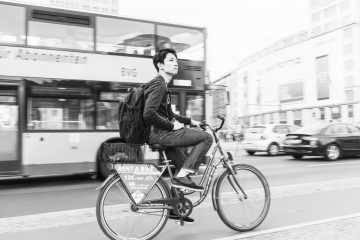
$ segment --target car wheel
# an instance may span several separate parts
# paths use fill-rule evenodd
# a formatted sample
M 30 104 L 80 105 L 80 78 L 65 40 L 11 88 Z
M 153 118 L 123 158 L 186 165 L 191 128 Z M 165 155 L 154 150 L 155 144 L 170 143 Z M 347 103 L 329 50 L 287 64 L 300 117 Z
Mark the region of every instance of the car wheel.
M 254 155 L 256 153 L 253 151 L 246 151 L 248 155 Z
M 279 152 L 280 148 L 279 150 L 279 145 L 275 143 L 273 143 L 269 145 L 268 149 L 267 153 L 268 151 L 268 155 L 272 156 L 276 156 Z
M 326 160 L 333 161 L 338 160 L 341 156 L 341 150 L 338 145 L 334 144 L 328 144 L 325 150 L 324 157 Z
M 299 160 L 300 159 L 302 159 L 303 155 L 301 154 L 292 154 L 292 157 Z

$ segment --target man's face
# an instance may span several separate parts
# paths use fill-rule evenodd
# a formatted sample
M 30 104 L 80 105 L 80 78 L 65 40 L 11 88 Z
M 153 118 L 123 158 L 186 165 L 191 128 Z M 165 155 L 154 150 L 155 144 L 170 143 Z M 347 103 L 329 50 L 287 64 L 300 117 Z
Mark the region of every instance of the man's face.
M 160 64 L 159 68 L 163 70 L 164 72 L 173 76 L 177 74 L 178 70 L 178 66 L 177 59 L 172 53 L 168 53 L 166 56 L 165 60 L 164 58 L 164 63 L 160 63 Z

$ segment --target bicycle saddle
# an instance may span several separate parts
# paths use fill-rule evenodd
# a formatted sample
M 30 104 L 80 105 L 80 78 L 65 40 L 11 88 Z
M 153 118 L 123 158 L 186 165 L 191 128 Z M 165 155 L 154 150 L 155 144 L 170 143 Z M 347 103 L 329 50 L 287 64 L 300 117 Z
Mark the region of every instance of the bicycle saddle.
M 149 145 L 150 149 L 155 152 L 156 151 L 161 151 L 165 150 L 166 146 L 165 145 L 157 144 L 151 144 L 153 145 Z

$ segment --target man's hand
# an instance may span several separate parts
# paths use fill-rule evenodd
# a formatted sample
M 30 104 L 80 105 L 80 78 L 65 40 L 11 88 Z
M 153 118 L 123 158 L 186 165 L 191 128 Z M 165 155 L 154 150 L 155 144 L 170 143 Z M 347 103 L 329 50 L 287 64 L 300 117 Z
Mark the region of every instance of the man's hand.
M 201 122 L 195 121 L 196 120 L 191 120 L 191 126 L 195 127 L 200 128 Z
M 173 131 L 178 130 L 184 128 L 184 125 L 176 120 L 173 122 L 174 126 Z

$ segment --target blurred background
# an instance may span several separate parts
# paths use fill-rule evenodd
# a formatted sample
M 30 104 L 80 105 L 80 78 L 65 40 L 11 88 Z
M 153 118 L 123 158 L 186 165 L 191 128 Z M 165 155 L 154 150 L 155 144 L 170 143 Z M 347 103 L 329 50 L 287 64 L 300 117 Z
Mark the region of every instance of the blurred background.
M 219 123 L 217 115 L 225 116 L 226 123 L 219 136 L 226 149 L 234 152 L 235 161 L 254 165 L 264 172 L 275 191 L 274 211 L 260 230 L 286 226 L 287 214 L 291 213 L 291 225 L 359 213 L 359 206 L 351 201 L 360 197 L 357 159 L 360 152 L 360 43 L 359 39 L 360 1 L 356 0 L 255 0 L 249 1 L 227 0 L 223 1 L 187 0 L 18 0 L 14 1 L 0 1 L 0 179 L 0 205 L 5 206 L 0 212 L 0 239 L 25 239 L 28 231 L 32 231 L 27 239 L 75 239 L 68 235 L 80 227 L 85 235 L 77 234 L 77 239 L 105 239 L 95 224 L 92 212 L 96 195 L 92 190 L 109 174 L 107 163 L 102 161 L 105 147 L 114 144 L 123 144 L 118 135 L 118 102 L 125 97 L 130 89 L 151 80 L 156 74 L 151 58 L 159 49 L 171 47 L 178 52 L 179 72 L 169 84 L 173 112 L 215 125 Z M 213 229 L 198 232 L 195 226 L 187 229 L 198 240 L 235 235 L 218 226 L 217 220 L 211 220 Z M 146 146 L 140 153 L 136 149 L 124 150 L 117 155 L 128 159 L 143 154 L 153 159 L 159 157 Z M 53 220 L 59 224 L 49 225 L 46 219 L 55 212 Z M 175 232 L 174 226 L 167 229 L 163 239 Z M 329 200 L 343 194 L 344 198 L 338 202 Z M 35 231 L 30 221 L 35 221 L 41 230 Z M 204 209 L 199 218 L 208 218 Z M 357 235 L 338 239 L 358 239 Z M 300 239 L 312 239 L 300 234 Z M 323 162 L 337 160 L 341 158 L 342 162 Z M 179 230 L 175 238 L 182 238 Z M 292 239 L 288 236 L 278 239 Z

